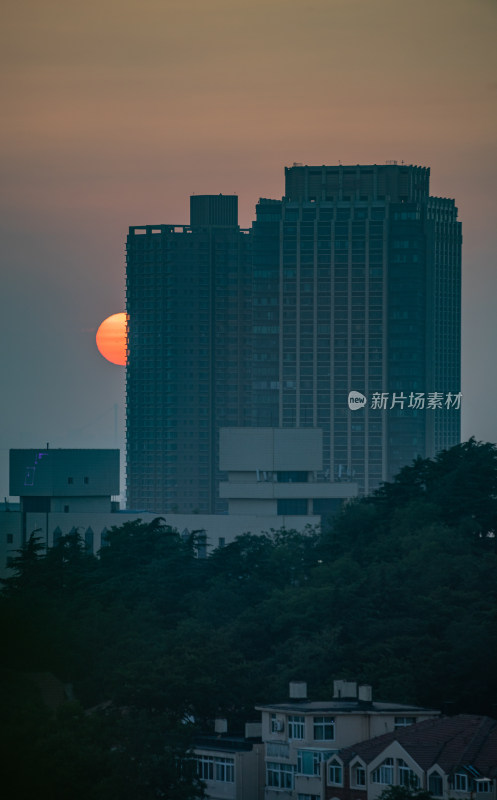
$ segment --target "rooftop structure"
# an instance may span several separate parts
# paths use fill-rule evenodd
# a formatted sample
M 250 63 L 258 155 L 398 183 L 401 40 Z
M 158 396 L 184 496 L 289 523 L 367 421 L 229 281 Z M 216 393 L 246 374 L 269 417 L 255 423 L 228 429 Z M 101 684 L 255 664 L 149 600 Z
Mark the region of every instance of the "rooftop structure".
M 316 517 L 315 523 L 320 522 L 320 515 L 332 515 L 337 513 L 344 501 L 357 495 L 357 483 L 334 483 L 317 477 L 322 470 L 322 430 L 313 428 L 290 429 L 280 428 L 220 428 L 220 469 L 227 474 L 228 480 L 219 484 L 220 496 L 228 500 L 228 511 L 229 515 L 246 514 L 307 515 Z

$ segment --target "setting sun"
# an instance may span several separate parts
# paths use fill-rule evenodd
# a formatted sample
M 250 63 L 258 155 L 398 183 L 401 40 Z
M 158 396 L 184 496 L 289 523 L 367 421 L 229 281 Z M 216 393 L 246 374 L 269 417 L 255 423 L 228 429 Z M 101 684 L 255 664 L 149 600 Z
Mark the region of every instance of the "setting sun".
M 126 365 L 126 336 L 127 318 L 125 312 L 121 312 L 112 315 L 105 319 L 98 328 L 96 336 L 96 343 L 99 351 L 103 357 L 112 363 L 119 365 Z

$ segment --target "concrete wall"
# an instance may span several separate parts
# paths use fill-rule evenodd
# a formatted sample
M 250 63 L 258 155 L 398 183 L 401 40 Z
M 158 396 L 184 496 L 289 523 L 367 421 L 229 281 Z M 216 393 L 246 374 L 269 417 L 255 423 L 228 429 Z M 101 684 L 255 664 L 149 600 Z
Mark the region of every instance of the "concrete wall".
M 111 513 L 111 500 L 110 496 L 83 496 L 68 496 L 66 497 L 55 497 L 51 498 L 51 512 L 58 513 Z
M 253 471 L 257 470 L 274 471 L 318 471 L 322 469 L 322 430 L 314 428 L 220 428 L 220 470 L 225 471 Z
M 119 496 L 119 449 L 11 449 L 10 454 L 10 495 L 24 497 L 44 496 Z
M 306 498 L 326 498 L 339 499 L 357 496 L 357 483 L 304 482 L 300 483 L 294 482 L 282 483 L 267 481 L 258 482 L 220 482 L 220 496 L 224 498 L 240 498 L 257 500 L 274 498 L 279 499 Z M 232 512 L 230 502 L 230 514 Z

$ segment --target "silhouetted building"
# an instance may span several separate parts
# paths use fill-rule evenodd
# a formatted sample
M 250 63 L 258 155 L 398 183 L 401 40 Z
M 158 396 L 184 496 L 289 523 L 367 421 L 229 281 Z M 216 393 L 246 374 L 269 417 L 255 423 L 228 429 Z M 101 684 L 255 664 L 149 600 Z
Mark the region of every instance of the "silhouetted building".
M 430 456 L 460 441 L 460 333 L 461 229 L 453 199 L 429 197 L 429 169 L 392 163 L 380 166 L 300 166 L 287 167 L 285 196 L 281 201 L 260 199 L 253 229 L 253 380 L 252 426 L 321 427 L 324 433 L 324 473 L 332 480 L 354 480 L 366 492 L 392 477 L 417 456 Z M 347 399 L 352 390 L 365 396 L 351 411 Z
M 127 507 L 167 511 L 211 513 L 224 510 L 226 504 L 218 499 L 218 431 L 221 426 L 249 425 L 251 288 L 250 236 L 237 225 L 237 196 L 191 196 L 191 225 L 131 226 L 127 243 L 127 312 L 129 316 L 127 382 Z
M 260 199 L 251 234 L 238 228 L 236 196 L 192 196 L 190 224 L 131 227 L 127 247 L 127 309 L 129 316 L 127 384 L 127 477 L 129 506 L 164 511 L 226 511 L 226 505 L 218 496 L 220 427 L 306 427 L 323 429 L 323 465 L 317 480 L 358 482 L 360 492 L 369 492 L 418 457 L 432 456 L 460 441 L 460 336 L 461 228 L 453 200 L 429 196 L 429 168 L 392 163 L 379 166 L 299 166 L 287 167 L 285 197 L 281 200 Z
M 119 449 L 52 449 L 47 447 L 36 449 L 11 449 L 9 457 L 10 495 L 19 497 L 19 504 L 5 502 L 0 509 L 0 576 L 4 576 L 11 561 L 33 533 L 42 545 L 47 548 L 55 546 L 61 537 L 73 533 L 80 535 L 88 552 L 95 553 L 106 544 L 105 537 L 108 529 L 114 525 L 122 524 L 118 517 L 119 473 Z

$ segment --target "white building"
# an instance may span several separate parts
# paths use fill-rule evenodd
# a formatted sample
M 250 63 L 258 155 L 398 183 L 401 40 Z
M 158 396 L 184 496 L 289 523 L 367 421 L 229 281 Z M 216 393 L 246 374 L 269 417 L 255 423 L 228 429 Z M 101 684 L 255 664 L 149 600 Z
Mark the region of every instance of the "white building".
M 318 800 L 322 797 L 324 768 L 327 761 L 329 775 L 333 765 L 333 759 L 338 751 L 355 743 L 364 741 L 404 726 L 440 715 L 436 710 L 401 704 L 373 702 L 370 685 L 359 686 L 354 682 L 335 679 L 333 699 L 325 701 L 311 701 L 307 699 L 307 684 L 295 682 L 290 684 L 290 700 L 285 703 L 257 706 L 262 714 L 262 737 L 265 747 L 265 759 L 266 777 L 265 800 L 300 800 L 305 799 Z

